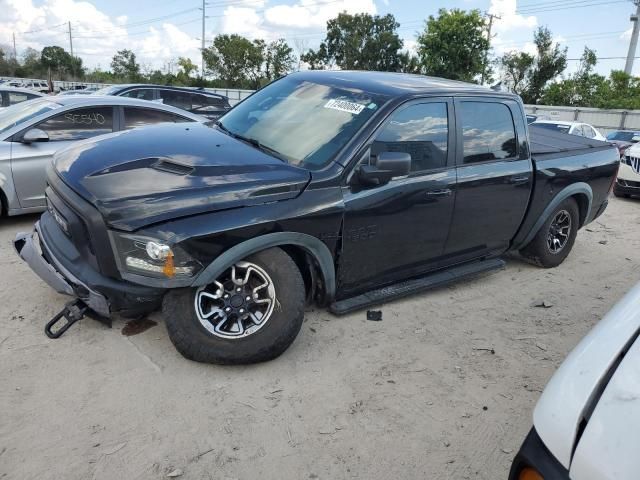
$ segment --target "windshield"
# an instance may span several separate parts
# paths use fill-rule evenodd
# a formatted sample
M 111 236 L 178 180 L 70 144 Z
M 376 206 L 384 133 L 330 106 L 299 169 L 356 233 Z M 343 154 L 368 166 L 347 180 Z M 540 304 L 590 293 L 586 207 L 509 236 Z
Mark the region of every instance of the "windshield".
M 118 86 L 109 86 L 94 90 L 91 92 L 96 95 L 111 95 L 115 93 L 116 91 L 120 89 L 120 87 Z
M 616 131 L 608 134 L 606 138 L 609 140 L 615 140 L 628 142 L 632 142 L 633 138 L 640 135 L 640 134 L 636 132 L 620 131 Z
M 1 110 L 0 111 L 0 133 L 1 133 L 15 126 L 25 122 L 39 115 L 51 110 L 62 107 L 60 104 L 46 100 L 34 100 L 19 103 Z
M 533 125 L 543 128 L 558 131 L 564 133 L 569 133 L 571 127 L 572 126 L 568 125 L 553 123 L 542 123 L 534 122 Z
M 387 98 L 371 94 L 355 88 L 344 89 L 330 85 L 315 83 L 293 77 L 286 77 L 262 89 L 238 105 L 223 117 L 219 123 L 221 128 L 230 134 L 240 136 L 246 139 L 294 165 L 313 170 L 321 169 L 330 163 L 338 152 L 354 135 L 367 120 L 371 118 Z

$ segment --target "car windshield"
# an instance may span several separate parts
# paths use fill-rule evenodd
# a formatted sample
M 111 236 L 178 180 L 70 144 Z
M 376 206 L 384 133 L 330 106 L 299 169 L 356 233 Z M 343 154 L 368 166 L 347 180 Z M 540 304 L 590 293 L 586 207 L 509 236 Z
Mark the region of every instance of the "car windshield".
M 327 166 L 354 135 L 374 114 L 388 98 L 354 88 L 342 88 L 327 84 L 316 83 L 293 77 L 286 77 L 258 91 L 224 115 L 218 125 L 230 134 L 246 140 L 291 164 L 311 170 L 317 170 Z
M 616 131 L 608 134 L 606 138 L 609 140 L 615 140 L 628 142 L 632 142 L 633 138 L 640 135 L 640 134 L 636 132 L 620 131 Z
M 558 131 L 564 133 L 569 133 L 571 126 L 569 125 L 554 123 L 550 123 L 534 122 L 533 125 L 546 129 Z
M 35 117 L 44 113 L 61 107 L 60 104 L 46 100 L 33 100 L 19 103 L 4 109 L 0 111 L 0 133 L 4 132 L 13 127 L 21 124 Z

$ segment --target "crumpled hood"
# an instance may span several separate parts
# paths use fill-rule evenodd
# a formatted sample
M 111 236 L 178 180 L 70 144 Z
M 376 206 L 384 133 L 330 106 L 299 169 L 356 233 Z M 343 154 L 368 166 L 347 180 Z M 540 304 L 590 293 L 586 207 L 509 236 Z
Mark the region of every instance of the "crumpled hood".
M 169 124 L 125 131 L 80 142 L 56 154 L 53 168 L 66 184 L 98 208 L 108 224 L 119 229 L 131 231 L 150 224 L 189 215 L 292 198 L 298 195 L 310 181 L 310 172 L 291 166 L 216 129 L 193 123 Z

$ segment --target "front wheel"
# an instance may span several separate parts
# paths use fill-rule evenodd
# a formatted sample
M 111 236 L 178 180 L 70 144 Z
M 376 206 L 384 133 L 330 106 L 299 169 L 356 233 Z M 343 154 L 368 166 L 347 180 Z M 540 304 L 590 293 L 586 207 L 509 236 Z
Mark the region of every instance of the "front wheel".
M 258 253 L 233 265 L 211 284 L 198 288 L 178 289 L 165 295 L 162 308 L 170 339 L 181 354 L 189 359 L 200 362 L 222 364 L 247 364 L 270 360 L 282 354 L 292 343 L 300 330 L 304 316 L 305 290 L 303 279 L 293 260 L 281 249 L 273 248 Z
M 521 254 L 532 263 L 545 268 L 552 268 L 561 264 L 568 256 L 575 242 L 579 225 L 579 208 L 574 198 L 568 198 L 558 206 L 543 225 L 530 243 L 521 250 Z

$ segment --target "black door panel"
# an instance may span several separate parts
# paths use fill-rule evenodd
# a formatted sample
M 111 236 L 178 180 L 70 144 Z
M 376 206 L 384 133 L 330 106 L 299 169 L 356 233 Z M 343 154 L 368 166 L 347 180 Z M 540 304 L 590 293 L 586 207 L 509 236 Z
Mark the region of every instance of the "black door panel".
M 411 178 L 395 180 L 385 186 L 370 190 L 355 192 L 345 189 L 344 197 L 346 206 L 343 234 L 343 251 L 339 279 L 342 288 L 346 290 L 368 290 L 372 287 L 415 275 L 437 267 L 447 238 L 454 205 L 455 169 L 450 169 L 442 172 Z M 431 195 L 448 189 L 452 194 Z
M 465 166 L 458 168 L 457 192 L 456 207 L 446 250 L 446 254 L 455 258 L 456 254 L 460 255 L 457 261 L 466 261 L 484 253 L 505 250 L 509 245 L 526 212 L 532 183 L 531 163 L 527 160 L 517 160 Z
M 523 115 L 517 111 L 518 104 L 514 102 L 489 99 L 460 99 L 455 101 L 458 140 L 456 204 L 445 254 L 448 264 L 458 263 L 487 255 L 500 254 L 507 250 L 525 215 L 533 183 L 533 169 L 529 154 Z
M 368 145 L 368 153 L 364 155 L 364 161 L 374 164 L 378 153 L 391 151 L 411 154 L 411 176 L 394 179 L 386 185 L 370 188 L 363 187 L 354 182 L 344 188 L 345 211 L 343 229 L 343 250 L 339 260 L 338 279 L 341 293 L 349 295 L 413 276 L 438 267 L 446 243 L 455 201 L 456 175 L 454 164 L 455 146 L 453 100 L 441 98 L 415 101 L 398 108 L 372 137 Z

